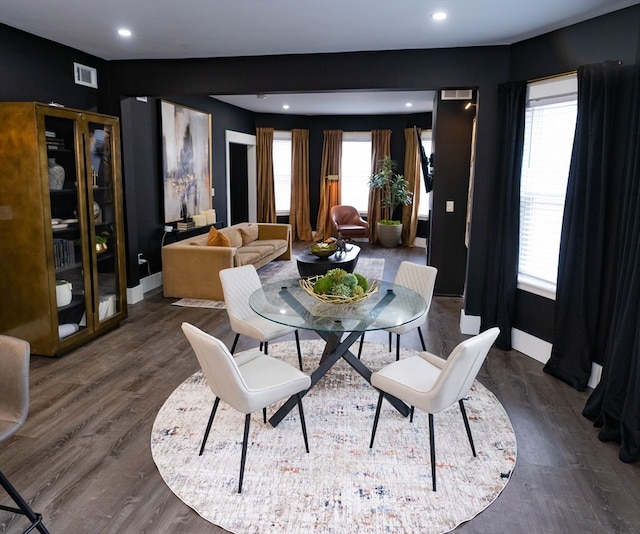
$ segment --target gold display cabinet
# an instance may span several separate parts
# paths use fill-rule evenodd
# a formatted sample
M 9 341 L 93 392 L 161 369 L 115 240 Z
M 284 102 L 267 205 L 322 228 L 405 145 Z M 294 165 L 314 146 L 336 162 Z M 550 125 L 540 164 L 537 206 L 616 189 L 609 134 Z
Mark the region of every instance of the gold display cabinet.
M 117 118 L 94 113 L 35 103 L 0 103 L 0 332 L 30 341 L 33 354 L 56 356 L 77 347 L 117 326 L 127 315 L 125 271 L 119 122 Z

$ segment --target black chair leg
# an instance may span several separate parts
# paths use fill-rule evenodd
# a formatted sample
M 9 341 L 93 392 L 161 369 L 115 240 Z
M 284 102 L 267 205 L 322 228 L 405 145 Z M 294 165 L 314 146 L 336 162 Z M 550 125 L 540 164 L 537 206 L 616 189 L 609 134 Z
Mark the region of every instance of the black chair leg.
M 265 341 L 264 344 L 264 354 L 267 355 L 268 355 L 268 341 Z
M 398 361 L 400 357 L 400 334 L 397 334 L 396 341 L 396 361 Z
M 390 332 L 388 333 L 389 341 L 389 352 L 393 351 L 392 350 L 392 333 Z
M 233 354 L 235 350 L 239 337 L 240 334 L 236 334 L 234 341 L 231 348 L 230 353 Z
M 199 454 L 200 457 L 203 453 L 208 436 L 219 404 L 220 398 L 216 397 L 208 422 L 204 436 L 202 442 Z
M 303 371 L 303 367 L 301 353 L 300 343 L 298 330 L 295 330 L 294 334 L 295 336 L 296 344 L 300 370 Z
M 370 443 L 369 449 L 370 448 L 374 447 L 373 446 L 375 435 L 377 428 L 380 413 L 382 404 L 383 397 L 383 393 L 381 391 L 380 393 L 376 410 Z
M 26 534 L 30 532 L 35 528 L 42 534 L 49 534 L 49 532 L 42 522 L 42 518 L 41 514 L 34 512 L 26 501 L 22 497 L 15 488 L 4 475 L 1 471 L 0 473 L 0 484 L 11 498 L 16 504 L 18 508 L 2 505 L 0 505 L 0 509 L 9 512 L 26 516 L 31 521 L 31 525 L 22 534 Z
M 300 393 L 297 393 L 296 395 L 299 411 L 301 423 L 302 430 L 304 439 L 306 452 L 309 453 L 309 449 L 308 442 L 306 425 L 304 415 L 302 403 L 302 399 Z
M 419 326 L 418 328 L 417 328 L 421 343 L 423 351 L 427 351 L 426 347 L 421 329 Z
M 267 421 L 267 415 L 266 408 L 267 407 L 263 408 L 263 421 L 266 425 Z
M 474 457 L 476 457 L 476 452 L 473 440 L 472 435 L 467 416 L 465 407 L 462 399 L 460 399 L 459 404 L 468 437 L 471 446 L 472 452 Z
M 411 406 L 410 411 L 410 423 L 414 422 L 413 421 L 414 413 L 414 406 Z
M 246 460 L 246 456 L 249 433 L 250 423 L 251 414 L 246 414 L 245 420 L 243 441 L 242 448 L 241 462 L 238 493 L 242 493 L 242 488 L 244 472 Z
M 432 490 L 436 492 L 436 475 L 435 450 L 434 427 L 434 421 L 433 414 L 429 413 L 429 422 L 430 444 L 430 453 L 432 472 Z
M 361 359 L 361 355 L 363 347 L 363 343 L 365 335 L 365 332 L 363 332 L 360 338 L 359 348 L 358 353 L 358 359 Z

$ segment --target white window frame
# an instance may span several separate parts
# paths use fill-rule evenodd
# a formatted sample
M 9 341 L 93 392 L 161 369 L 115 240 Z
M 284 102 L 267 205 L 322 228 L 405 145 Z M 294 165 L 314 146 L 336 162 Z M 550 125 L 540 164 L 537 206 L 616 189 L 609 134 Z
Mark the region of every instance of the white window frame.
M 575 102 L 577 107 L 577 76 L 574 74 L 531 83 L 527 89 L 527 121 L 529 121 L 531 111 L 536 107 L 565 103 L 571 101 Z M 555 301 L 556 291 L 556 282 L 543 279 L 521 272 L 519 263 L 518 281 L 517 288 Z M 531 133 L 528 128 L 525 132 L 525 144 L 523 156 L 523 172 L 527 163 L 528 145 L 531 141 Z M 566 154 L 567 178 L 571 153 L 569 148 L 569 154 Z M 521 235 L 523 230 L 521 220 Z M 564 197 L 561 202 L 564 206 Z M 572 141 L 569 146 L 572 147 Z
M 340 180 L 341 188 L 341 203 L 355 206 L 361 216 L 366 216 L 368 211 L 368 203 L 369 189 L 368 184 L 371 173 L 371 131 L 363 132 L 344 132 L 342 143 L 342 156 Z M 349 170 L 351 162 L 348 155 L 345 158 L 345 145 L 349 143 L 368 143 L 368 149 L 366 162 L 363 160 L 358 168 L 355 179 Z M 359 202 L 353 202 L 353 196 L 349 196 L 349 188 L 353 188 L 353 192 L 358 191 L 358 197 L 366 198 L 363 206 Z M 354 185 L 353 181 L 354 179 L 358 181 Z
M 292 146 L 292 135 L 291 131 L 274 131 L 273 144 L 274 184 L 274 191 L 276 210 L 276 215 L 286 216 L 290 214 L 291 182 L 291 176 L 292 158 L 291 154 Z M 278 143 L 288 143 L 289 150 L 289 161 L 277 161 L 278 147 Z M 283 202 L 287 209 L 283 209 Z
M 418 220 L 429 220 L 429 214 L 431 206 L 431 192 L 427 193 L 426 190 L 422 169 L 422 165 L 420 165 L 420 182 L 418 214 Z M 432 130 L 422 130 L 420 135 L 421 143 L 424 148 L 425 153 L 428 159 L 432 152 Z

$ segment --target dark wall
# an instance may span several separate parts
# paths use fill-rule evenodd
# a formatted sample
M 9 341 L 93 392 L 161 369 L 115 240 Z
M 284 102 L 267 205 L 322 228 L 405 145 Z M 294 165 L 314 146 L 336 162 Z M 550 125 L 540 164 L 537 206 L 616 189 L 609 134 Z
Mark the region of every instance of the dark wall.
M 431 231 L 429 242 L 429 264 L 439 269 L 434 291 L 435 295 L 462 295 L 464 291 L 465 275 L 467 263 L 467 249 L 465 241 L 468 188 L 469 184 L 474 108 L 465 111 L 467 101 L 455 100 L 443 100 L 438 96 L 436 104 L 436 117 L 433 135 L 434 167 Z M 453 211 L 447 212 L 447 202 L 453 202 Z
M 121 100 L 121 118 L 123 145 L 123 155 L 127 248 L 127 286 L 132 287 L 138 285 L 141 276 L 149 273 L 140 273 L 137 264 L 137 254 L 141 252 L 149 262 L 152 274 L 161 270 L 161 246 L 163 241 L 170 242 L 176 238 L 171 234 L 164 236 L 164 207 L 162 174 L 160 98 L 148 98 L 144 103 L 132 97 Z M 168 95 L 166 100 L 212 114 L 212 185 L 216 192 L 213 203 L 218 220 L 226 221 L 227 216 L 226 192 L 225 130 L 232 130 L 244 133 L 254 133 L 253 113 L 248 112 L 206 96 Z
M 296 128 L 309 130 L 309 171 L 310 193 L 310 215 L 312 229 L 316 228 L 319 203 L 321 163 L 323 144 L 323 130 L 341 130 L 345 132 L 371 131 L 377 129 L 392 129 L 391 142 L 391 156 L 398 164 L 398 172 L 402 174 L 404 170 L 405 146 L 404 129 L 416 126 L 423 129 L 430 129 L 432 122 L 431 113 L 367 116 L 352 115 L 314 116 L 256 114 L 256 127 L 272 127 L 276 130 L 290 130 Z
M 55 102 L 71 108 L 107 113 L 108 91 L 107 62 L 96 57 L 13 28 L 0 23 L 0 101 L 33 101 L 46 103 Z M 74 62 L 98 69 L 98 89 L 74 84 Z

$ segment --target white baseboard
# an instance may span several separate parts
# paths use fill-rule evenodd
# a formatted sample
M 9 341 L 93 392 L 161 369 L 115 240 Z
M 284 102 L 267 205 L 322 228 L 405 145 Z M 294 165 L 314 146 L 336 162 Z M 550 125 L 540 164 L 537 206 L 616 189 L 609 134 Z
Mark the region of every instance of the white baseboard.
M 514 349 L 539 362 L 545 365 L 550 358 L 552 349 L 552 344 L 513 327 L 512 332 L 512 345 Z M 460 332 L 467 335 L 475 335 L 479 333 L 480 329 L 480 316 L 467 316 L 462 309 L 460 321 Z M 600 381 L 602 370 L 602 366 L 596 363 L 592 363 L 591 375 L 587 385 L 593 389 Z
M 140 284 L 132 288 L 127 288 L 127 300 L 128 304 L 134 304 L 143 300 L 144 300 L 144 293 L 156 288 L 162 286 L 162 271 L 143 278 L 140 280 Z
M 469 335 L 476 335 L 480 332 L 481 318 L 478 316 L 471 316 L 465 314 L 464 310 L 461 310 L 460 321 L 460 330 L 462 334 Z
M 519 351 L 536 360 L 545 365 L 551 356 L 552 344 L 536 337 L 523 331 L 513 328 L 512 331 L 512 345 L 514 349 Z
M 141 284 L 131 288 L 127 288 L 127 304 L 134 304 L 143 300 L 144 300 L 144 294 L 143 289 Z

